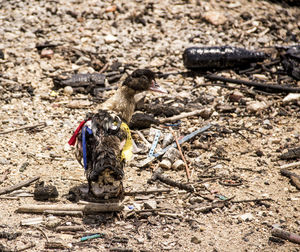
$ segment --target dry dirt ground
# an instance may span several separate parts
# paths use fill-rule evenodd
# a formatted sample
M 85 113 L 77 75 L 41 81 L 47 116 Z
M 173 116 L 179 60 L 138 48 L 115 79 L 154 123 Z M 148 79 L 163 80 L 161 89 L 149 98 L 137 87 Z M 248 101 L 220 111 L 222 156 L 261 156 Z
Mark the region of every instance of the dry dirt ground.
M 52 204 L 70 203 L 65 196 L 70 188 L 85 181 L 83 169 L 74 158 L 73 149 L 67 143 L 77 125 L 97 103 L 108 98 L 115 91 L 103 91 L 96 99 L 93 95 L 79 93 L 70 95 L 62 90 L 52 91 L 53 85 L 52 77 L 64 74 L 97 72 L 108 63 L 108 72 L 115 61 L 122 65 L 118 70 L 132 71 L 137 68 L 147 67 L 155 71 L 166 72 L 185 71 L 182 60 L 182 52 L 189 46 L 213 46 L 228 45 L 256 49 L 278 45 L 293 45 L 300 41 L 300 7 L 266 1 L 246 0 L 206 1 L 105 1 L 93 0 L 17 1 L 0 1 L 0 48 L 5 56 L 0 62 L 0 119 L 0 162 L 1 188 L 5 188 L 37 176 L 46 183 L 57 187 L 60 196 Z M 156 80 L 169 91 L 169 95 L 146 94 L 145 104 L 161 104 L 181 112 L 205 108 L 211 109 L 213 113 L 204 118 L 197 116 L 182 119 L 181 125 L 173 130 L 182 136 L 210 123 L 216 126 L 182 145 L 183 151 L 192 172 L 191 183 L 196 189 L 196 194 L 170 187 L 171 193 L 130 196 L 125 197 L 123 203 L 126 209 L 121 213 L 79 217 L 57 217 L 53 220 L 58 226 L 81 225 L 84 231 L 58 233 L 49 219 L 36 226 L 21 226 L 21 220 L 42 216 L 16 213 L 18 207 L 25 204 L 47 204 L 33 200 L 34 184 L 24 188 L 15 195 L 3 194 L 0 200 L 0 242 L 2 251 L 19 251 L 22 247 L 33 244 L 27 251 L 51 251 L 45 247 L 46 240 L 62 243 L 65 251 L 109 251 L 115 248 L 124 251 L 300 251 L 299 245 L 287 241 L 283 243 L 269 242 L 273 225 L 300 234 L 300 192 L 290 183 L 289 179 L 280 175 L 280 166 L 289 163 L 277 157 L 287 149 L 299 146 L 300 132 L 299 101 L 283 102 L 285 94 L 274 94 L 253 90 L 239 85 L 203 86 L 212 83 L 200 75 L 191 78 L 183 75 L 172 75 Z M 125 190 L 130 191 L 168 187 L 162 183 L 146 183 L 159 163 L 158 159 L 146 168 L 137 168 L 135 163 L 147 156 L 139 152 L 131 164 L 126 167 Z M 296 81 L 289 77 L 280 82 L 277 75 L 266 71 L 255 75 L 256 80 L 299 85 Z M 184 169 L 163 171 L 171 178 L 184 184 L 187 180 Z M 104 233 L 106 237 L 79 243 L 80 237 L 94 233 Z M 136 210 L 143 209 L 149 204 L 160 210 L 146 213 L 128 211 L 131 206 Z M 203 213 L 202 208 L 211 205 L 211 201 L 221 201 L 220 206 Z M 231 201 L 258 199 L 273 199 L 269 201 L 235 203 Z M 210 20 L 211 11 L 215 11 L 220 15 L 217 24 Z M 241 78 L 233 70 L 225 70 L 223 76 Z M 50 52 L 38 50 L 37 45 L 47 43 L 55 46 L 46 48 Z M 229 181 L 241 181 L 239 186 L 225 186 L 224 177 Z M 141 131 L 151 144 L 152 130 Z M 143 142 L 135 129 L 133 136 L 137 143 Z M 262 109 L 251 109 L 250 105 L 258 102 Z M 70 108 L 71 101 L 77 101 L 79 108 Z M 18 235 L 4 238 L 2 231 Z M 164 136 L 169 130 L 157 125 Z M 38 124 L 43 125 L 34 128 L 14 130 Z M 238 90 L 242 100 L 235 102 Z M 223 200 L 234 197 L 225 204 Z M 156 118 L 164 118 L 159 113 Z

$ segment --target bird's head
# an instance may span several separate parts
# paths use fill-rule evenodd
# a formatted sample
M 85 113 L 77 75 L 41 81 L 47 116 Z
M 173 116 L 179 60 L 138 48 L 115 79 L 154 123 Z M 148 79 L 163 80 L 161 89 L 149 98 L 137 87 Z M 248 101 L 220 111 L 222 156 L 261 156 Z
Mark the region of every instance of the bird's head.
M 155 80 L 155 73 L 152 71 L 148 69 L 137 69 L 130 75 L 126 78 L 122 85 L 132 89 L 137 93 L 144 91 L 150 90 L 156 92 L 164 93 L 168 93 L 168 92 L 157 84 Z

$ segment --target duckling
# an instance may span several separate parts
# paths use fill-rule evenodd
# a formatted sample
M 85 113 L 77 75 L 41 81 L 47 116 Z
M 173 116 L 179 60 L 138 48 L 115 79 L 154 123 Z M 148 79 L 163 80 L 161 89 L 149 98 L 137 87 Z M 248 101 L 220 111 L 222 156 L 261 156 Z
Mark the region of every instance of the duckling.
M 167 91 L 162 88 L 156 83 L 155 78 L 155 73 L 150 70 L 146 69 L 136 69 L 132 74 L 128 76 L 112 97 L 98 107 L 104 110 L 108 110 L 116 112 L 126 123 L 129 123 L 131 119 L 135 109 L 135 103 L 134 96 L 138 93 L 149 90 L 162 93 L 167 93 Z
M 131 119 L 135 109 L 135 101 L 134 96 L 138 93 L 148 90 L 165 93 L 168 93 L 155 82 L 155 74 L 151 70 L 145 69 L 138 69 L 128 76 L 113 96 L 103 103 L 98 106 L 98 112 L 87 115 L 87 122 L 84 124 L 90 127 L 84 126 L 77 137 L 76 156 L 79 163 L 83 158 L 88 184 L 89 193 L 98 198 L 110 199 L 109 198 L 121 197 L 123 190 L 123 186 L 122 181 L 124 177 L 124 173 L 123 169 L 125 164 L 126 155 L 124 153 L 126 148 L 131 145 L 131 138 L 130 131 L 127 125 Z

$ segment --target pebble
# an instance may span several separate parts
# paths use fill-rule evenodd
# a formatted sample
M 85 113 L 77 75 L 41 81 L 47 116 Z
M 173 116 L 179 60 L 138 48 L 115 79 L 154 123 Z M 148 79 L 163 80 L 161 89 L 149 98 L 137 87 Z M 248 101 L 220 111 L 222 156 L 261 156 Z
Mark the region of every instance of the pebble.
M 194 235 L 191 239 L 191 242 L 195 244 L 200 244 L 201 242 L 200 238 L 199 238 L 195 236 Z
M 263 102 L 256 101 L 252 101 L 254 102 L 250 102 L 247 106 L 247 110 L 251 113 L 255 113 L 263 110 L 267 108 L 268 107 L 266 103 L 262 101 Z
M 222 12 L 214 11 L 209 11 L 205 13 L 204 12 L 203 18 L 208 22 L 216 26 L 219 25 L 220 25 L 224 24 L 227 20 L 227 19 L 223 13 Z
M 243 92 L 242 94 L 240 91 L 235 90 L 234 92 L 229 95 L 229 100 L 233 102 L 238 102 L 243 98 L 244 98 Z
M 91 102 L 90 102 L 87 100 L 73 100 L 69 102 L 69 103 L 65 106 L 69 108 L 76 109 L 85 108 L 91 106 Z
M 108 35 L 104 37 L 105 44 L 106 43 L 108 44 L 116 42 L 118 39 L 118 38 L 112 35 Z
M 254 217 L 251 213 L 246 213 L 244 214 L 239 216 L 239 219 L 243 221 L 251 221 L 255 218 Z
M 0 165 L 8 165 L 9 163 L 9 161 L 5 158 L 0 158 Z
M 300 101 L 300 94 L 298 93 L 292 93 L 288 94 L 285 98 L 284 96 L 283 103 L 286 104 L 290 102 Z
M 73 94 L 73 88 L 70 86 L 65 86 L 64 89 L 64 94 L 69 96 Z
M 154 200 L 149 200 L 145 202 L 144 203 L 144 208 L 147 209 L 156 209 L 157 207 L 157 202 Z

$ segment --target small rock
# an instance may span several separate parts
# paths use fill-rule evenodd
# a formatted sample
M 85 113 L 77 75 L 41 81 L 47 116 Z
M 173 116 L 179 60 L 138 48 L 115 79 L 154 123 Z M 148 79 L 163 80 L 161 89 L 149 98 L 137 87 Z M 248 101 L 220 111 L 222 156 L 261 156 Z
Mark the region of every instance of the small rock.
M 246 213 L 244 214 L 239 216 L 239 219 L 243 221 L 251 221 L 255 218 L 254 217 L 251 213 Z
M 89 107 L 92 104 L 87 100 L 73 100 L 71 101 L 66 105 L 68 108 L 77 109 Z
M 300 101 L 300 94 L 298 93 L 292 93 L 288 94 L 283 100 L 284 105 L 285 104 L 291 102 Z
M 201 241 L 198 237 L 194 236 L 191 238 L 191 242 L 196 244 L 200 244 L 201 242 Z
M 168 233 L 163 233 L 162 237 L 167 239 L 168 238 L 170 237 L 170 234 Z
M 41 52 L 41 57 L 44 58 L 42 57 L 50 59 L 52 58 L 54 54 L 53 50 L 49 49 L 43 49 Z
M 145 202 L 144 203 L 144 208 L 147 209 L 156 209 L 157 207 L 157 202 L 154 200 L 149 200 Z
M 267 108 L 269 106 L 264 102 L 254 101 L 250 103 L 247 106 L 247 110 L 252 113 L 254 113 L 258 112 Z
M 64 89 L 64 94 L 69 96 L 73 94 L 73 88 L 70 86 L 65 86 Z
M 236 90 L 236 91 L 233 92 L 233 93 L 229 95 L 229 100 L 232 102 L 238 102 L 243 98 L 244 98 L 243 92 L 242 94 L 241 92 Z
M 212 24 L 218 26 L 216 25 L 221 25 L 225 23 L 227 20 L 227 19 L 223 13 L 222 12 L 214 11 L 209 11 L 207 12 L 203 15 L 203 18 L 208 22 Z
M 9 163 L 9 161 L 5 158 L 0 158 L 0 165 L 8 165 Z
M 71 147 L 68 143 L 64 145 L 64 150 L 65 152 L 69 152 L 71 149 Z
M 116 42 L 118 39 L 118 38 L 112 35 L 108 35 L 104 37 L 105 44 L 106 43 L 108 44 Z

